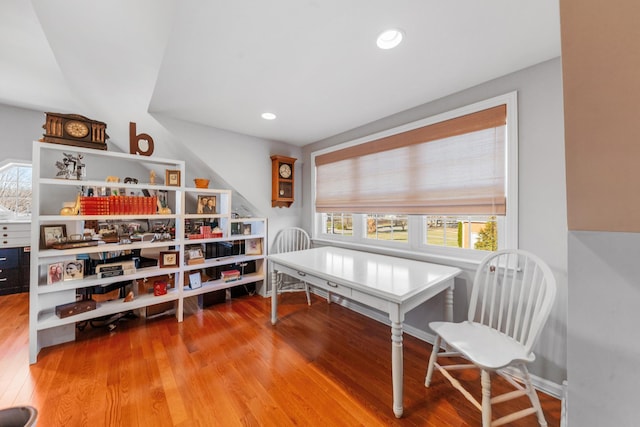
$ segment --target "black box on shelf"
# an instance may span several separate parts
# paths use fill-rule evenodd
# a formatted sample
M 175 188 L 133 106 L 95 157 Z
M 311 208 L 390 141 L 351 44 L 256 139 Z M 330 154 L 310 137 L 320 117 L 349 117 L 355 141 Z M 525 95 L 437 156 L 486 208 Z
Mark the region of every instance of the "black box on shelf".
M 254 295 L 256 290 L 256 283 L 248 283 L 246 284 L 240 285 L 230 288 L 230 293 L 232 298 L 234 298 L 249 295 Z
M 205 258 L 218 258 L 232 256 L 242 254 L 244 253 L 244 240 L 237 240 L 239 241 L 227 242 L 221 242 L 205 243 Z
M 198 304 L 200 308 L 203 308 L 211 306 L 215 304 L 224 303 L 226 300 L 226 289 L 216 290 L 217 291 L 208 292 L 204 294 L 198 295 Z

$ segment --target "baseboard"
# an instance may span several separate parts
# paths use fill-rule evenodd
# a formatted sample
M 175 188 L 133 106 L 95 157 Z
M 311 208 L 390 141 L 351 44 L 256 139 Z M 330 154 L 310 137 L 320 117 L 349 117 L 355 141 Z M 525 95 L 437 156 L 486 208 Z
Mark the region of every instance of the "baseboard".
M 340 296 L 332 295 L 332 303 L 338 304 L 342 306 L 372 319 L 390 326 L 390 320 L 384 314 L 368 308 Z M 537 376 L 530 374 L 531 380 L 533 385 L 536 389 L 557 399 L 562 399 L 564 394 L 562 385 L 553 382 Z M 404 324 L 403 327 L 403 332 L 428 343 L 432 346 L 435 341 L 435 336 L 423 330 Z M 312 288 L 312 292 L 326 299 L 327 293 L 320 289 Z M 513 371 L 506 369 L 505 373 L 512 375 L 515 379 L 519 378 Z M 426 360 L 425 362 L 425 373 L 426 371 Z

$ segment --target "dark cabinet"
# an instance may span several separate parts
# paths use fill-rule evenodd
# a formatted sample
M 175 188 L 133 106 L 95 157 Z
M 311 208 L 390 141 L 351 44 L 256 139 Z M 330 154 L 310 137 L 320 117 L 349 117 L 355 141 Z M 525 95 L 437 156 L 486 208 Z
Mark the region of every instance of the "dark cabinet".
M 4 295 L 29 291 L 29 277 L 30 255 L 30 247 L 16 247 L 0 249 L 0 295 Z

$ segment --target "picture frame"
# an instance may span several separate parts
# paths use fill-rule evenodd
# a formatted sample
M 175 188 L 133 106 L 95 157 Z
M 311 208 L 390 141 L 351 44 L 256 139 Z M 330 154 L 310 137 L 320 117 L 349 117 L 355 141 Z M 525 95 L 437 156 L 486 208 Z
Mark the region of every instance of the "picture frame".
M 191 247 L 185 247 L 185 258 L 187 265 L 190 265 L 204 263 L 204 254 L 201 246 L 195 246 Z
M 241 227 L 241 223 L 237 222 L 231 222 L 231 235 L 240 235 L 242 232 Z
M 157 204 L 158 204 L 160 208 L 169 208 L 169 191 L 167 190 L 157 190 L 154 194 L 157 198 Z
M 179 251 L 160 251 L 159 256 L 159 268 L 174 268 L 178 266 L 179 260 Z
M 55 262 L 57 263 L 48 264 L 47 269 L 47 285 L 55 284 L 63 281 L 64 277 L 64 262 Z
M 62 224 L 40 225 L 41 244 L 41 248 L 46 249 L 51 249 L 55 243 L 60 243 L 66 241 L 67 234 L 66 231 L 66 225 Z
M 242 224 L 242 234 L 245 235 L 251 235 L 251 228 L 252 230 L 251 224 Z
M 258 238 L 254 239 L 249 239 L 245 240 L 245 255 L 261 255 L 262 253 L 262 239 Z
M 179 186 L 181 185 L 181 181 L 180 177 L 181 173 L 180 170 L 173 170 L 167 169 L 165 172 L 165 185 L 168 186 Z
M 185 258 L 188 259 L 204 258 L 202 247 L 198 246 L 198 247 L 187 248 L 185 252 Z
M 201 214 L 217 214 L 216 206 L 217 202 L 215 195 L 197 195 L 197 206 L 196 213 Z
M 190 289 L 196 289 L 202 287 L 202 279 L 201 274 L 199 271 L 194 273 L 189 274 L 189 285 Z
M 76 280 L 83 279 L 84 275 L 84 262 L 80 260 L 68 260 L 64 262 L 63 270 L 64 272 L 64 281 L 72 280 Z

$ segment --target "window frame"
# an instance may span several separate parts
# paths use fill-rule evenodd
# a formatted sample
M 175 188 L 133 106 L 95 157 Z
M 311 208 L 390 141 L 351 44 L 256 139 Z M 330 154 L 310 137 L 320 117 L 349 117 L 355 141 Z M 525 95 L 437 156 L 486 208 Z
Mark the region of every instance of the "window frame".
M 365 143 L 424 126 L 458 117 L 504 104 L 507 106 L 506 147 L 506 216 L 498 217 L 499 225 L 499 249 L 518 249 L 518 126 L 517 91 L 514 91 L 461 107 L 416 121 L 312 152 L 310 164 L 315 165 L 315 157 L 330 152 Z M 479 250 L 428 245 L 422 236 L 426 236 L 426 215 L 408 215 L 409 239 L 408 243 L 376 240 L 366 238 L 366 222 L 367 214 L 352 214 L 353 222 L 353 236 L 341 236 L 323 234 L 323 214 L 316 212 L 315 200 L 316 194 L 316 170 L 314 166 L 311 170 L 312 239 L 319 242 L 324 242 L 357 248 L 364 246 L 371 249 L 378 248 L 387 252 L 407 252 L 440 259 L 471 261 L 479 262 L 488 252 Z M 365 230 L 363 234 L 357 230 Z

